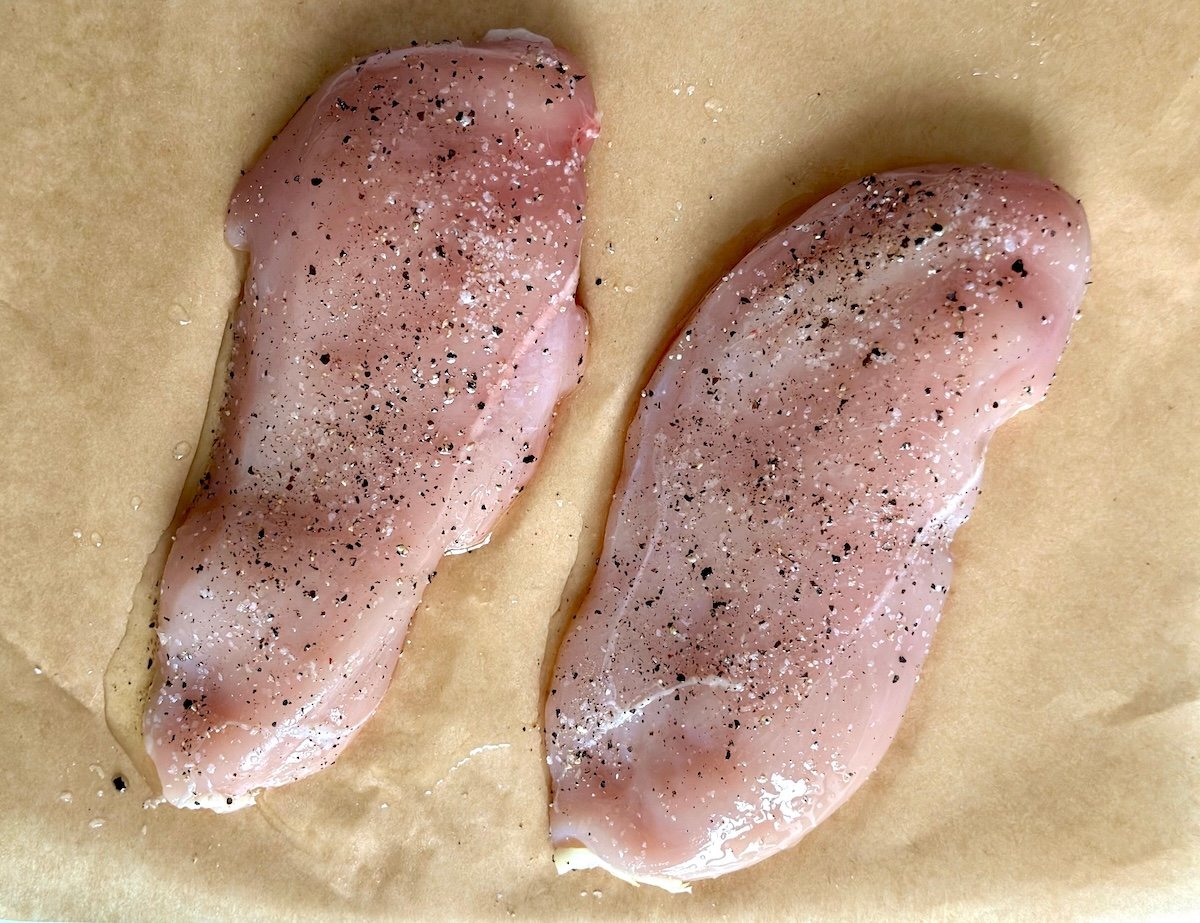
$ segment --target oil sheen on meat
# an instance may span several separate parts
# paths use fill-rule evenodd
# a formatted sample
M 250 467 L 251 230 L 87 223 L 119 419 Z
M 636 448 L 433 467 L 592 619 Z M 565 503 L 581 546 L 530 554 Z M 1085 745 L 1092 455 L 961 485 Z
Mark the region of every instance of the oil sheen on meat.
M 631 431 L 598 571 L 561 647 L 544 716 L 553 794 L 551 825 L 559 869 L 599 866 L 631 879 L 672 887 L 749 866 L 797 842 L 860 787 L 893 739 L 933 637 L 951 575 L 950 541 L 975 503 L 988 438 L 1001 423 L 1044 397 L 1082 297 L 1089 264 L 1089 235 L 1080 205 L 1056 187 L 1032 176 L 986 168 L 934 166 L 871 176 L 834 193 L 757 247 L 703 300 L 645 388 Z
M 210 471 L 177 535 L 160 587 L 158 679 L 144 721 L 146 743 L 170 803 L 226 811 L 250 803 L 258 790 L 301 778 L 329 765 L 377 707 L 393 674 L 409 621 L 441 556 L 478 546 L 532 475 L 544 451 L 556 403 L 579 382 L 585 349 L 586 318 L 575 302 L 584 193 L 583 159 L 599 129 L 590 82 L 567 54 L 530 32 L 490 33 L 478 47 L 445 44 L 376 54 L 336 75 L 308 100 L 235 190 L 226 227 L 229 241 L 250 254 L 250 268 L 235 326 L 234 356 Z

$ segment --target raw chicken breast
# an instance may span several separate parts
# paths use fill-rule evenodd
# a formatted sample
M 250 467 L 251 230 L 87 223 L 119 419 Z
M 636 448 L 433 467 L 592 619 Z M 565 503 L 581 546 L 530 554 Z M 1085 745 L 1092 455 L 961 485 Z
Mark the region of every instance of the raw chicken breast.
M 794 844 L 849 797 L 873 770 L 895 734 L 929 647 L 950 579 L 949 543 L 975 503 L 987 439 L 1002 422 L 1044 397 L 1081 300 L 1089 263 L 1088 233 L 1081 207 L 1056 187 L 1031 176 L 985 168 L 936 166 L 871 176 L 828 197 L 753 250 L 702 302 L 651 378 L 627 439 L 625 461 L 597 573 L 560 650 L 545 717 L 553 795 L 551 826 L 559 869 L 602 866 L 625 878 L 672 887 L 746 867 Z
M 249 803 L 257 790 L 296 780 L 329 765 L 377 707 L 391 678 L 411 616 L 441 556 L 485 543 L 497 519 L 529 480 L 545 448 L 556 403 L 578 383 L 585 348 L 586 318 L 575 302 L 584 191 L 583 159 L 599 129 L 590 83 L 566 54 L 530 32 L 490 33 L 478 48 L 447 44 L 377 54 L 336 75 L 308 100 L 235 190 L 226 229 L 231 244 L 250 251 L 250 271 L 236 323 L 234 355 L 219 434 L 201 494 L 180 528 L 161 583 L 159 678 L 144 721 L 146 742 L 170 803 L 227 810 Z

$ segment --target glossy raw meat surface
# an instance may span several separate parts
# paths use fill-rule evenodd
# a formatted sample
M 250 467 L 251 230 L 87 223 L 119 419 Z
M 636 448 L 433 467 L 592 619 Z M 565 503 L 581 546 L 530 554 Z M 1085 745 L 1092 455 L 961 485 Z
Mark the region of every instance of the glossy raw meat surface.
M 1089 261 L 1088 233 L 1081 207 L 1056 187 L 1031 176 L 985 168 L 932 167 L 871 176 L 834 193 L 756 248 L 703 301 L 652 376 L 631 430 L 599 568 L 561 647 L 545 714 L 553 797 L 551 827 L 560 869 L 602 865 L 622 876 L 669 886 L 746 867 L 796 842 L 854 792 L 876 765 L 895 734 L 931 641 L 950 579 L 949 543 L 975 501 L 987 439 L 1003 421 L 1044 397 L 1082 297 Z
M 378 54 L 334 76 L 301 109 L 235 190 L 226 231 L 232 245 L 250 251 L 250 270 L 236 322 L 234 356 L 219 437 L 201 494 L 178 532 L 161 584 L 159 678 L 145 718 L 146 742 L 169 800 L 177 805 L 232 809 L 251 802 L 256 790 L 301 778 L 329 764 L 377 707 L 393 673 L 410 618 L 441 556 L 478 546 L 531 476 L 545 447 L 556 402 L 578 382 L 585 348 L 586 318 L 575 302 L 584 191 L 583 159 L 599 128 L 589 81 L 566 54 L 529 32 L 490 33 L 478 48 L 447 44 Z

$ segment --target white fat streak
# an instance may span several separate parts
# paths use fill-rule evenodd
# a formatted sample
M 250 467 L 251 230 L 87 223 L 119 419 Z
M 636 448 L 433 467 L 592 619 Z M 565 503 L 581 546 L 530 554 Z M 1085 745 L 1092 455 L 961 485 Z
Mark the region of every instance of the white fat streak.
M 699 685 L 729 691 L 744 691 L 744 684 L 736 683 L 715 675 L 690 679 L 667 686 L 641 699 L 627 707 L 623 707 L 619 715 L 597 727 L 594 732 L 594 740 L 598 740 L 641 714 L 644 710 L 663 698 L 686 688 Z
M 593 869 L 603 869 L 614 876 L 635 886 L 645 884 L 660 888 L 671 893 L 691 893 L 691 884 L 680 880 L 661 876 L 651 876 L 639 877 L 612 866 L 586 847 L 576 846 L 555 849 L 553 855 L 554 864 L 559 874 L 565 874 L 571 871 Z

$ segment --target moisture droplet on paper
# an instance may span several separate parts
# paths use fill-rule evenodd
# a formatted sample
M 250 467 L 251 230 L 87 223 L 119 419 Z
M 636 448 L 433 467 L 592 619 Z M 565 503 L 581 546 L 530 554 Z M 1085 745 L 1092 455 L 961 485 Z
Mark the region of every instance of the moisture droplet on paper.
M 89 538 L 91 543 L 97 548 L 102 547 L 103 539 L 100 533 L 96 532 L 92 532 Z
M 167 314 L 168 318 L 180 326 L 186 326 L 190 324 L 191 320 L 190 316 L 183 306 L 176 303 L 171 305 L 168 309 Z
M 176 460 L 183 460 L 190 454 L 191 448 L 188 442 L 182 441 L 174 445 L 173 455 Z
M 142 498 L 137 495 L 133 495 L 130 499 L 130 506 L 133 511 L 138 511 L 142 503 Z

